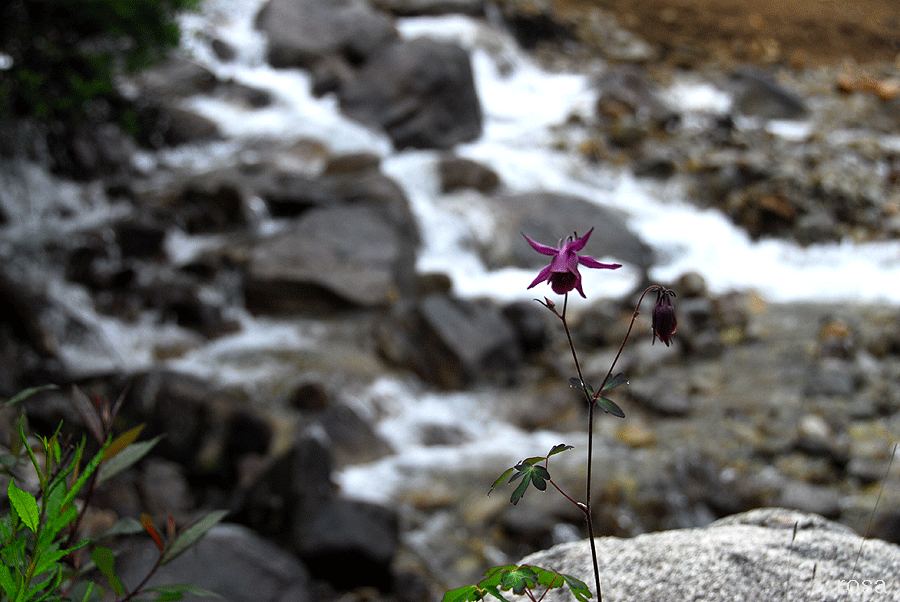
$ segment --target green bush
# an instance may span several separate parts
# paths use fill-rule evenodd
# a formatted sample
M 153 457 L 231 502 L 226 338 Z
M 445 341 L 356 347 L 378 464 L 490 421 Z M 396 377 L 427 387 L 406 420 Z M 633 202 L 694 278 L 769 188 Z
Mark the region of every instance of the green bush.
M 142 425 L 114 437 L 112 426 L 124 395 L 114 405 L 98 399 L 92 400 L 75 388 L 71 401 L 99 449 L 93 455 L 86 453 L 88 438 L 84 436 L 75 443 L 58 428 L 49 438 L 30 432 L 26 416 L 22 413 L 9 443 L 0 449 L 0 479 L 9 503 L 0 510 L 0 602 L 99 602 L 103 600 L 126 602 L 137 599 L 164 602 L 181 599 L 185 594 L 215 595 L 192 585 L 148 586 L 149 580 L 157 570 L 197 543 L 202 536 L 225 516 L 226 511 L 214 511 L 178 532 L 170 516 L 167 529 L 159 531 L 149 515 L 142 515 L 140 520 L 125 518 L 98 539 L 84 539 L 79 536 L 79 529 L 96 487 L 141 460 L 159 439 L 137 442 Z M 103 544 L 104 539 L 145 531 L 157 545 L 157 560 L 140 583 L 130 589 L 117 575 L 115 553 Z M 49 387 L 40 387 L 26 391 L 3 404 L 0 408 L 14 406 L 32 394 Z
M 13 117 L 67 120 L 79 119 L 115 104 L 114 79 L 118 73 L 140 69 L 163 57 L 167 50 L 178 43 L 179 32 L 175 18 L 176 12 L 196 8 L 199 0 L 9 0 L 0 11 L 0 51 L 3 67 L 0 71 L 0 110 Z

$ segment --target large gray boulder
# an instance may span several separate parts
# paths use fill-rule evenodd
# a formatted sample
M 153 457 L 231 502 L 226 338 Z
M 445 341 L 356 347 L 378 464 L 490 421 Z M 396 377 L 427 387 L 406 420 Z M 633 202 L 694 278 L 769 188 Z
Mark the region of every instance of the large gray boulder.
M 580 237 L 593 227 L 595 229 L 583 252 L 597 258 L 610 257 L 644 271 L 654 264 L 655 258 L 652 248 L 628 228 L 625 212 L 592 203 L 586 199 L 574 195 L 545 191 L 535 191 L 487 198 L 485 202 L 489 211 L 495 216 L 496 225 L 495 232 L 482 251 L 486 263 L 492 267 L 515 266 L 529 268 L 539 268 L 546 265 L 546 257 L 536 253 L 524 239 L 522 233 L 539 242 L 555 247 L 558 240 L 572 234 L 575 229 Z
M 880 540 L 864 540 L 851 529 L 817 515 L 779 508 L 764 508 L 724 518 L 702 528 L 684 529 L 645 534 L 629 539 L 607 537 L 596 540 L 603 598 L 607 602 L 669 602 L 689 600 L 696 602 L 771 602 L 778 599 L 799 602 L 880 601 L 897 600 L 900 593 L 900 547 Z M 559 545 L 528 556 L 521 563 L 549 568 L 581 579 L 594 590 L 589 540 Z M 544 598 L 545 602 L 559 602 L 572 600 L 569 590 L 557 589 Z M 856 560 L 862 543 L 862 554 Z
M 392 18 L 385 13 L 376 10 L 363 0 L 269 0 L 256 16 L 256 27 L 264 33 L 268 40 L 268 60 L 274 67 L 312 67 L 324 59 L 339 59 L 354 63 L 362 63 L 377 48 L 397 36 Z
M 414 279 L 415 250 L 406 233 L 375 209 L 362 205 L 349 205 L 310 210 L 290 228 L 261 241 L 252 250 L 245 283 L 246 301 L 251 310 L 263 313 L 317 312 L 342 307 L 364 307 L 385 306 L 409 291 Z
M 470 58 L 466 50 L 455 44 L 423 38 L 407 41 L 399 41 L 384 47 L 370 58 L 358 73 L 339 90 L 339 98 L 342 111 L 353 119 L 381 127 L 385 130 L 397 148 L 432 148 L 447 149 L 456 144 L 476 139 L 482 132 L 482 111 L 475 87 Z
M 151 587 L 176 584 L 189 584 L 217 593 L 221 600 L 231 602 L 306 602 L 313 599 L 309 592 L 310 577 L 306 567 L 294 556 L 261 537 L 248 528 L 235 524 L 219 524 L 209 531 L 197 545 L 157 571 L 147 585 Z M 120 578 L 130 587 L 135 587 L 154 565 L 158 551 L 148 538 L 134 546 L 121 556 L 118 565 Z M 208 598 L 187 594 L 183 600 L 194 602 Z

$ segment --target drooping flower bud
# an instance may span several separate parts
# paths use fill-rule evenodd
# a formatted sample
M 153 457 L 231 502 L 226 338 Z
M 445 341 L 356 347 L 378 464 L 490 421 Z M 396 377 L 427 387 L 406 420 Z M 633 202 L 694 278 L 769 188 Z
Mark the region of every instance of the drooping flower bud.
M 677 320 L 674 306 L 671 301 L 671 297 L 675 296 L 674 291 L 660 287 L 657 290 L 657 300 L 653 310 L 652 317 L 653 344 L 657 338 L 667 346 L 670 346 L 672 335 L 676 332 Z

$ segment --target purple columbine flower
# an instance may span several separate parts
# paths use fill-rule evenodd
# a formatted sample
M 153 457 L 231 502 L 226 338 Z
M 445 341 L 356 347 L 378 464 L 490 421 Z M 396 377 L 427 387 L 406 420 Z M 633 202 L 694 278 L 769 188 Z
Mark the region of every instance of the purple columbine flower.
M 668 347 L 671 343 L 671 339 L 676 330 L 677 322 L 675 310 L 670 298 L 676 294 L 673 291 L 659 287 L 657 290 L 657 300 L 653 310 L 652 316 L 653 344 L 657 338 Z
M 564 294 L 576 289 L 582 297 L 586 297 L 582 287 L 581 275 L 578 270 L 579 263 L 589 268 L 618 269 L 622 264 L 604 264 L 587 255 L 578 255 L 577 252 L 583 249 L 594 228 L 582 237 L 577 239 L 573 236 L 568 237 L 565 241 L 560 241 L 559 246 L 555 248 L 536 242 L 523 233 L 524 237 L 537 252 L 546 255 L 553 256 L 551 263 L 540 271 L 537 277 L 527 288 L 531 288 L 543 281 L 549 282 L 553 291 L 558 294 Z

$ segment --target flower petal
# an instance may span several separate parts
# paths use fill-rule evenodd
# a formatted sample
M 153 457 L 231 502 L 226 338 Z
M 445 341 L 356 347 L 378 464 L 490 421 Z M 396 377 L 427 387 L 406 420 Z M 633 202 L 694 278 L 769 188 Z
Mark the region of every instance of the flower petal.
M 578 239 L 566 245 L 567 249 L 576 252 L 582 250 L 586 244 L 594 229 L 595 228 L 591 228 L 585 235 Z
M 607 264 L 599 262 L 592 257 L 584 255 L 580 255 L 578 258 L 579 263 L 587 267 L 592 268 L 613 269 L 617 269 L 623 266 L 620 264 Z
M 530 245 L 539 253 L 546 255 L 556 255 L 559 251 L 559 249 L 551 247 L 535 241 L 531 239 L 526 235 L 522 233 L 523 236 Z
M 535 280 L 526 288 L 529 289 L 535 286 L 539 283 L 550 279 L 551 273 L 551 266 L 548 265 L 541 270 Z

